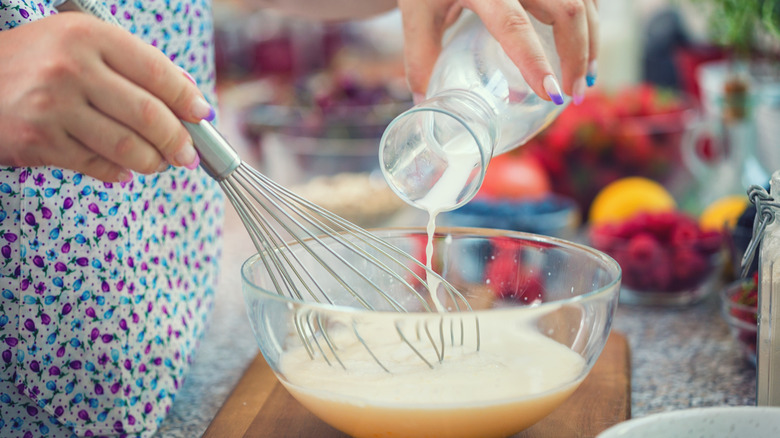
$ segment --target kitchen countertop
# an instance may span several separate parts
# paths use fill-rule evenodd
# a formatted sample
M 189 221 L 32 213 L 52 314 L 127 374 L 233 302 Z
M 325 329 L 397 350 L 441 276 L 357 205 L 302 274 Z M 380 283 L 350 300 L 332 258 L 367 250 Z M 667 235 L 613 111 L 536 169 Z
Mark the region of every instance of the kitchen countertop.
M 704 301 L 691 307 L 679 309 L 619 306 L 612 329 L 626 334 L 631 351 L 631 384 L 632 418 L 659 412 L 696 407 L 727 405 L 751 405 L 755 403 L 756 370 L 741 355 L 719 311 L 719 297 L 714 293 Z M 232 209 L 227 208 L 223 269 L 210 328 L 204 336 L 189 375 L 181 389 L 168 416 L 155 436 L 161 438 L 190 438 L 202 435 L 258 351 L 245 313 L 239 274 L 240 264 L 253 253 L 252 244 Z

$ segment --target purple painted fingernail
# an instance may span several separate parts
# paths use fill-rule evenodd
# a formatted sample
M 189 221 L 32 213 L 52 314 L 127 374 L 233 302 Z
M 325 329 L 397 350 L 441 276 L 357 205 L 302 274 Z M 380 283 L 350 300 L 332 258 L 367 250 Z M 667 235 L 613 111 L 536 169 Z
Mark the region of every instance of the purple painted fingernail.
M 213 121 L 216 114 L 214 108 L 204 99 L 198 96 L 192 105 L 192 115 L 196 118 L 209 121 Z
M 551 99 L 556 105 L 562 105 L 564 102 L 561 90 L 557 80 L 553 75 L 546 75 L 543 81 L 543 86 L 548 95 Z

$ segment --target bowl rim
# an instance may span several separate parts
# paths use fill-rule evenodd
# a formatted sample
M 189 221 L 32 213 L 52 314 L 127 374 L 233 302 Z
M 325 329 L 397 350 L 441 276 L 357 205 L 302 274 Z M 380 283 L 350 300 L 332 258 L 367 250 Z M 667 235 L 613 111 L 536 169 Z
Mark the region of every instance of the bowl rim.
M 645 425 L 684 419 L 699 419 L 709 417 L 732 416 L 736 418 L 744 417 L 745 412 L 754 412 L 761 415 L 766 414 L 771 418 L 780 417 L 780 407 L 772 406 L 752 406 L 745 405 L 741 406 L 717 406 L 690 408 L 657 413 L 643 417 L 630 419 L 615 425 L 601 432 L 596 438 L 614 438 L 628 436 L 633 432 L 641 431 Z
M 613 293 L 616 301 L 619 295 L 622 269 L 617 261 L 606 253 L 586 245 L 560 238 L 525 232 L 487 228 L 465 227 L 440 227 L 436 226 L 435 235 L 459 234 L 466 235 L 474 234 L 480 237 L 509 237 L 534 242 L 554 245 L 573 249 L 587 253 L 603 262 L 605 269 L 614 273 L 614 278 L 607 284 L 588 292 L 573 297 L 526 306 L 535 309 L 560 306 L 564 304 L 570 304 L 588 300 Z M 292 305 L 302 305 L 308 308 L 347 313 L 362 313 L 368 311 L 361 308 L 300 300 L 287 297 L 258 286 L 248 278 L 247 272 L 252 264 L 261 259 L 261 253 L 255 253 L 243 262 L 241 268 L 242 290 L 244 295 L 251 293 Z M 376 234 L 384 232 L 401 233 L 426 233 L 426 227 L 384 227 L 368 229 L 366 231 Z M 506 310 L 508 309 L 492 309 L 468 311 L 468 312 L 479 313 Z M 409 315 L 427 315 L 431 312 L 405 312 Z M 381 311 L 371 310 L 370 312 L 381 314 L 398 313 L 391 311 Z M 297 242 L 288 243 L 292 246 L 298 245 Z

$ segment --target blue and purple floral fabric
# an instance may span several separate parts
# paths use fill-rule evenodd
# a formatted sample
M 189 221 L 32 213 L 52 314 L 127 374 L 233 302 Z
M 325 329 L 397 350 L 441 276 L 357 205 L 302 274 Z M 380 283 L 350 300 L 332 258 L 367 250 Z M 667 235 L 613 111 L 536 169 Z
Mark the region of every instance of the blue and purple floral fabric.
M 184 379 L 208 317 L 217 280 L 221 227 L 224 199 L 216 184 L 201 170 L 173 169 L 151 176 L 136 175 L 130 183 L 109 184 L 66 170 L 43 167 L 35 168 L 0 168 L 0 437 L 151 436 L 162 421 Z M 195 78 L 212 102 L 214 81 L 211 13 L 208 0 L 122 0 L 106 4 L 126 28 L 157 47 Z M 5 31 L 55 13 L 50 1 L 0 0 L 0 30 Z

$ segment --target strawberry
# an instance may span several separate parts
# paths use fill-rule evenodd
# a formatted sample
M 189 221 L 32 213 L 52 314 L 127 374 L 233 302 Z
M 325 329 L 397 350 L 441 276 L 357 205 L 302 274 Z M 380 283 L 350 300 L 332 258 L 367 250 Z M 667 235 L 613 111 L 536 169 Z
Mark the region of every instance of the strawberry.
M 757 321 L 758 291 L 757 287 L 758 281 L 758 273 L 755 272 L 753 279 L 742 284 L 738 292 L 730 296 L 730 301 L 740 306 L 730 308 L 730 314 L 750 324 L 755 324 Z
M 639 166 L 652 160 L 654 153 L 652 143 L 652 139 L 648 134 L 640 132 L 632 132 L 628 134 L 619 136 L 615 151 L 615 156 L 619 163 L 628 166 Z
M 485 281 L 493 291 L 495 295 L 501 298 L 517 300 L 527 304 L 533 304 L 544 300 L 544 283 L 539 273 L 533 272 L 532 268 L 522 263 L 519 243 L 508 239 L 496 238 L 491 241 L 494 245 L 493 252 L 489 259 L 485 268 Z
M 520 263 L 518 251 L 511 248 L 511 241 L 507 239 L 496 238 L 491 240 L 494 246 L 492 254 L 487 261 L 484 271 L 484 281 L 494 292 L 498 296 L 503 298 L 511 295 L 514 291 L 513 286 L 517 281 L 518 273 L 518 267 Z
M 420 262 L 421 265 L 414 264 L 410 264 L 410 271 L 406 276 L 406 281 L 415 289 L 422 285 L 421 280 L 425 281 L 426 277 L 425 271 L 426 257 L 427 236 L 424 232 L 410 236 L 413 247 L 409 250 L 407 252 Z
M 540 274 L 531 272 L 523 272 L 519 275 L 517 283 L 508 296 L 515 300 L 522 302 L 524 304 L 534 304 L 543 302 L 544 296 L 544 284 Z
M 732 332 L 740 343 L 747 356 L 755 362 L 757 339 L 758 301 L 758 274 L 756 271 L 751 279 L 743 281 L 737 290 L 730 293 L 728 309 L 730 315 L 742 321 L 748 325 L 745 326 L 738 326 L 732 325 Z

